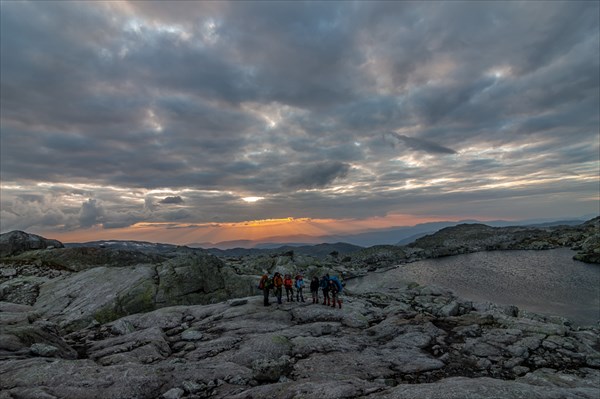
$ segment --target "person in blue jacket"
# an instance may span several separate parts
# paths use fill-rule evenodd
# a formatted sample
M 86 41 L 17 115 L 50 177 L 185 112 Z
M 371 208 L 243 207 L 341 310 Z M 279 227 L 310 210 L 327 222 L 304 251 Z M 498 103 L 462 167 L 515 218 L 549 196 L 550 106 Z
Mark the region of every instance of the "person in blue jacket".
M 300 274 L 295 276 L 295 283 L 297 302 L 305 302 L 305 300 L 303 296 L 303 289 L 305 284 L 303 278 L 304 277 Z

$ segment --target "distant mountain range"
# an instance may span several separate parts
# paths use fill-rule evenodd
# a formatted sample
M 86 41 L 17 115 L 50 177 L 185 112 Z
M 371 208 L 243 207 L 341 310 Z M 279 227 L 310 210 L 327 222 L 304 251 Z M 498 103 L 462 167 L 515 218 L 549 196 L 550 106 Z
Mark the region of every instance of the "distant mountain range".
M 299 254 L 309 255 L 318 258 L 324 258 L 329 255 L 342 256 L 355 252 L 363 248 L 363 247 L 341 242 L 337 243 L 325 243 L 314 245 L 305 245 L 297 246 L 287 245 L 270 248 L 238 248 L 226 249 L 210 248 L 206 250 L 217 257 L 230 257 L 253 256 L 263 254 L 279 254 L 292 251 Z
M 263 254 L 274 254 L 292 251 L 296 253 L 322 258 L 332 254 L 339 256 L 350 254 L 366 247 L 371 247 L 377 245 L 407 245 L 422 237 L 432 234 L 442 229 L 465 223 L 478 223 L 493 227 L 524 226 L 543 228 L 561 225 L 571 226 L 580 224 L 586 220 L 578 219 L 571 220 L 549 221 L 532 220 L 516 221 L 490 221 L 464 220 L 456 222 L 447 221 L 418 224 L 414 226 L 404 226 L 384 229 L 372 230 L 361 233 L 349 235 L 336 235 L 316 236 L 302 235 L 271 237 L 259 241 L 243 240 L 214 243 L 193 243 L 183 247 L 178 245 L 137 241 L 105 240 L 82 243 L 65 243 L 65 247 L 90 247 L 120 249 L 136 250 L 147 253 L 163 254 L 187 247 L 192 248 L 202 248 L 214 255 L 221 257 L 228 257 L 253 256 Z
M 434 233 L 440 229 L 466 223 L 479 223 L 494 227 L 520 226 L 547 227 L 558 225 L 576 225 L 592 218 L 587 216 L 582 218 L 556 221 L 541 220 L 503 221 L 505 220 L 486 221 L 470 220 L 434 222 L 418 224 L 413 226 L 401 226 L 382 229 L 374 229 L 359 233 L 346 235 L 327 235 L 319 236 L 299 235 L 270 237 L 259 240 L 246 240 L 226 241 L 215 243 L 191 243 L 186 245 L 195 248 L 213 248 L 224 250 L 241 248 L 246 249 L 275 249 L 283 246 L 298 247 L 308 246 L 325 243 L 346 243 L 361 247 L 369 247 L 375 245 L 405 245 L 425 235 Z

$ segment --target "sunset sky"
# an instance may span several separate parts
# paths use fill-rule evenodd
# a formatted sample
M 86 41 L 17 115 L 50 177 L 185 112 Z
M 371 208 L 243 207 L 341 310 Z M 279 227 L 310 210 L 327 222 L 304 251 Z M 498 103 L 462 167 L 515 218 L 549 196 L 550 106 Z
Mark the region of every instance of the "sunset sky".
M 463 2 L 203 2 L 1 1 L 0 114 L 1 231 L 22 230 L 69 242 L 102 239 L 130 239 L 182 244 L 298 234 L 326 235 L 439 220 L 556 219 L 599 214 L 600 66 L 599 1 Z

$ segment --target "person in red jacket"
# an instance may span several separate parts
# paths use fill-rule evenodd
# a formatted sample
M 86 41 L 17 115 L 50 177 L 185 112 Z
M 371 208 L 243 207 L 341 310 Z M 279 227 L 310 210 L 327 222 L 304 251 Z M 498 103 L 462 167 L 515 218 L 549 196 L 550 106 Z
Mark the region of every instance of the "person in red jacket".
M 293 281 L 289 274 L 286 274 L 284 279 L 283 282 L 286 292 L 287 300 L 289 302 L 291 301 L 294 302 Z

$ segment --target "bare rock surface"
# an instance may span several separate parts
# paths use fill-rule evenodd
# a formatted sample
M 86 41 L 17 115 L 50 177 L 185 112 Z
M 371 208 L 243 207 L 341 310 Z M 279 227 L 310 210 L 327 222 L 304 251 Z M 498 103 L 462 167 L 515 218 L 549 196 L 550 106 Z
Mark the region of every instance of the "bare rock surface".
M 155 269 L 151 266 L 138 265 L 134 267 L 112 268 L 98 267 L 49 281 L 41 286 L 39 295 L 34 306 L 36 310 L 45 317 L 58 323 L 65 329 L 74 330 L 85 326 L 95 319 L 100 322 L 109 321 L 129 311 L 133 312 L 151 310 L 156 289 L 154 282 Z
M 574 327 L 565 319 L 522 311 L 513 306 L 469 302 L 441 287 L 423 286 L 408 282 L 393 282 L 377 287 L 359 286 L 344 290 L 342 308 L 300 302 L 286 302 L 265 307 L 255 287 L 261 270 L 304 271 L 306 276 L 333 272 L 339 275 L 358 275 L 401 258 L 406 262 L 426 256 L 437 256 L 488 248 L 518 246 L 572 245 L 593 254 L 596 246 L 589 238 L 598 222 L 594 220 L 583 226 L 541 232 L 504 230 L 507 235 L 499 242 L 487 228 L 463 227 L 421 241 L 422 247 L 380 247 L 363 253 L 356 261 L 329 256 L 323 263 L 313 263 L 312 258 L 288 253 L 270 257 L 267 265 L 261 260 L 225 262 L 200 250 L 170 248 L 168 255 L 123 252 L 123 264 L 111 253 L 28 247 L 24 252 L 2 258 L 0 268 L 0 340 L 0 399 L 33 398 L 338 398 L 596 398 L 600 397 L 600 333 L 598 326 Z
M 545 228 L 523 226 L 507 227 L 492 227 L 482 224 L 462 224 L 452 227 L 445 228 L 435 233 L 418 239 L 408 246 L 424 257 L 440 257 L 472 252 L 499 250 L 540 250 L 567 247 L 580 251 L 573 258 L 590 263 L 600 263 L 600 216 L 576 226 L 556 226 Z
M 558 320 L 545 320 L 536 315 L 532 318 L 511 314 L 501 307 L 486 306 L 479 309 L 445 291 L 434 287 L 406 287 L 395 292 L 347 295 L 342 309 L 297 302 L 264 307 L 260 295 L 212 304 L 167 307 L 144 313 L 133 314 L 104 324 L 96 323 L 67 334 L 58 330 L 46 330 L 53 338 L 38 336 L 31 342 L 5 349 L 0 365 L 2 397 L 47 397 L 74 398 L 117 397 L 140 398 L 176 397 L 183 398 L 335 398 L 381 397 L 386 398 L 483 398 L 487 397 L 578 398 L 596 398 L 600 390 L 600 342 L 597 328 L 574 329 Z M 41 321 L 31 306 L 5 304 L 0 307 L 6 315 L 0 319 L 9 326 L 34 326 Z M 37 343 L 69 348 L 78 358 L 49 353 L 49 357 L 36 356 L 28 348 Z M 447 303 L 458 303 L 459 312 L 451 317 L 434 311 Z M 357 314 L 364 316 L 364 325 L 345 322 Z

